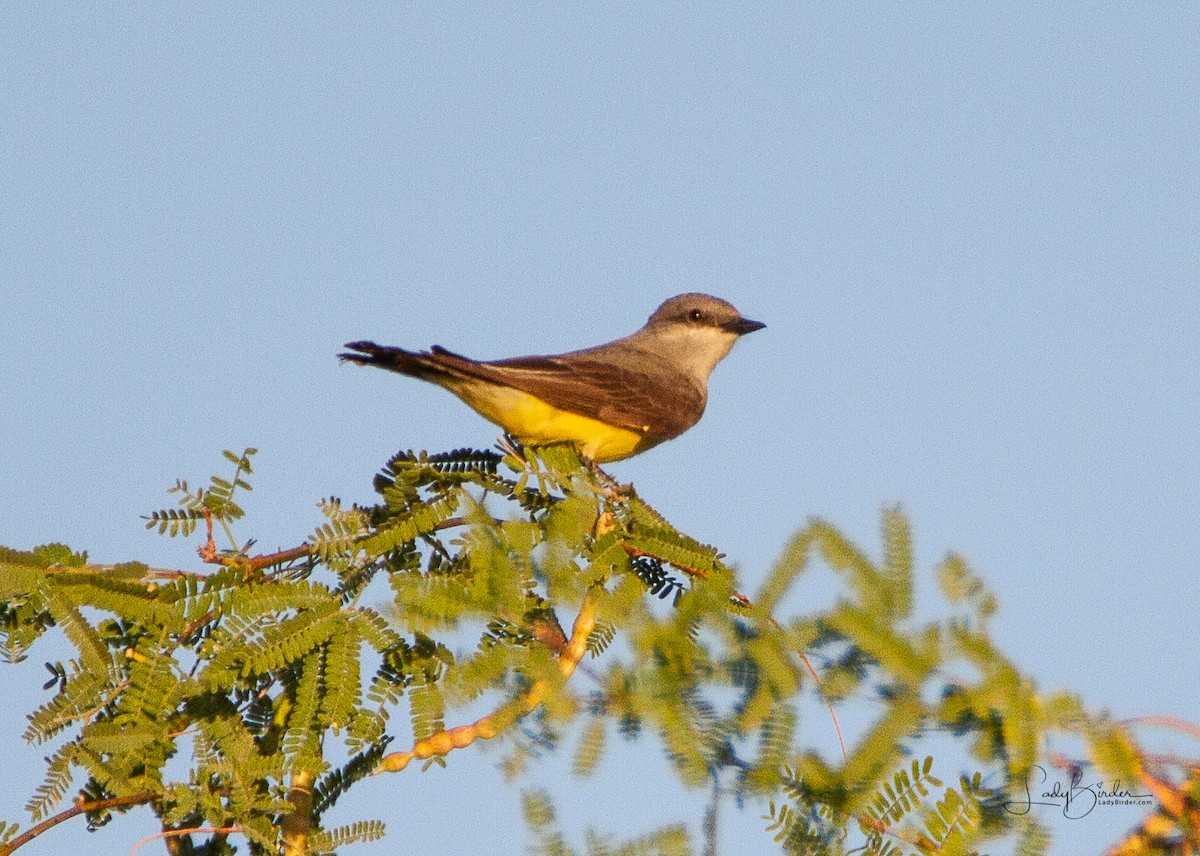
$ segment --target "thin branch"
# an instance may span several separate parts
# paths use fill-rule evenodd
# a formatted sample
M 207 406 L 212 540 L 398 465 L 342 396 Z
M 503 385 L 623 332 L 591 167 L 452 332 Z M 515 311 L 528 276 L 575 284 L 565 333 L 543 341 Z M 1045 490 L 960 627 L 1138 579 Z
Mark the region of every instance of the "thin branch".
M 1120 722 L 1121 726 L 1144 725 L 1161 727 L 1178 731 L 1200 740 L 1200 727 L 1179 717 L 1164 715 L 1146 715 L 1125 719 Z
M 64 566 L 60 564 L 53 564 L 43 569 L 43 573 L 48 576 L 61 573 L 85 573 L 108 574 L 118 567 L 118 564 L 89 564 L 74 566 Z M 204 576 L 198 573 L 171 569 L 148 567 L 140 577 L 143 580 L 173 580 Z
M 215 610 L 209 610 L 208 612 L 194 620 L 187 626 L 179 636 L 179 644 L 187 644 L 190 640 L 193 634 L 215 617 Z
M 312 548 L 307 544 L 303 544 L 296 547 L 247 559 L 242 563 L 247 571 L 251 572 L 303 558 L 310 554 Z
M 71 714 L 64 714 L 54 718 L 51 722 L 56 725 L 69 723 L 73 721 L 81 719 L 87 722 L 95 715 L 103 710 L 115 701 L 120 694 L 127 688 L 130 682 L 129 678 L 122 678 L 110 691 L 107 697 L 99 704 L 87 710 Z
M 402 771 L 413 759 L 426 759 L 434 756 L 447 754 L 454 749 L 464 748 L 479 739 L 491 739 L 517 720 L 536 709 L 550 689 L 549 680 L 543 678 L 536 680 L 527 692 L 473 723 L 445 730 L 417 742 L 410 751 L 391 753 L 383 759 L 373 774 Z M 571 637 L 562 648 L 557 658 L 558 669 L 565 679 L 571 676 L 586 652 L 588 638 L 595 626 L 595 605 L 590 591 L 585 597 L 573 626 Z
M 160 797 L 160 793 L 149 791 L 123 797 L 117 797 L 89 802 L 83 800 L 82 795 L 77 798 L 73 806 L 43 821 L 0 847 L 0 856 L 8 856 L 22 846 L 55 826 L 81 814 L 118 807 L 138 805 L 152 802 Z
M 203 510 L 203 515 L 206 527 L 206 543 L 197 550 L 202 561 L 211 564 L 226 564 L 220 560 L 222 558 L 216 546 L 213 529 L 213 520 L 210 508 L 205 507 Z
M 844 737 L 839 720 L 833 706 L 833 702 L 825 695 L 822 681 L 818 673 L 805 652 L 800 650 L 799 655 L 811 676 L 812 676 L 833 723 L 839 743 L 840 751 L 843 763 L 848 759 Z
M 165 830 L 146 837 L 136 842 L 130 850 L 127 856 L 134 856 L 139 849 L 146 844 L 156 840 L 195 834 L 222 834 L 226 835 L 241 832 L 241 827 L 236 825 L 228 827 L 199 827 Z
M 207 543 L 196 549 L 202 561 L 208 564 L 216 564 L 228 567 L 240 567 L 249 573 L 304 558 L 312 554 L 313 545 L 306 543 L 271 553 L 248 557 L 232 554 L 223 553 L 216 547 L 211 520 L 211 513 L 205 508 L 205 516 L 207 528 Z M 436 524 L 431 531 L 438 531 L 466 525 L 468 521 L 462 517 L 450 517 Z M 363 535 L 362 540 L 370 536 Z M 504 521 L 496 520 L 498 524 Z

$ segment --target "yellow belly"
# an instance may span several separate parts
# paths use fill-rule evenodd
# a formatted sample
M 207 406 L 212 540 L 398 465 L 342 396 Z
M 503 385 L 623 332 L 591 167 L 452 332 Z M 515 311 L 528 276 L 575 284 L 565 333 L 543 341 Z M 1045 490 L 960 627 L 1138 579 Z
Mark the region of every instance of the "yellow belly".
M 535 446 L 561 442 L 573 442 L 583 455 L 598 463 L 621 460 L 658 443 L 639 432 L 606 424 L 600 421 L 556 408 L 530 394 L 514 389 L 476 382 L 461 382 L 446 386 L 483 417 L 498 425 L 524 445 Z

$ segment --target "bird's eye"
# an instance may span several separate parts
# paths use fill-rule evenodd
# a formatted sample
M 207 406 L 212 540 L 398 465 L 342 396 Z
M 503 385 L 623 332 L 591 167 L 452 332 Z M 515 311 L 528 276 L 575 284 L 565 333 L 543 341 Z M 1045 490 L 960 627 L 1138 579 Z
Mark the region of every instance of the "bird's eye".
M 694 309 L 690 311 L 688 317 L 690 321 L 697 322 L 703 320 L 704 314 L 702 310 L 698 309 Z

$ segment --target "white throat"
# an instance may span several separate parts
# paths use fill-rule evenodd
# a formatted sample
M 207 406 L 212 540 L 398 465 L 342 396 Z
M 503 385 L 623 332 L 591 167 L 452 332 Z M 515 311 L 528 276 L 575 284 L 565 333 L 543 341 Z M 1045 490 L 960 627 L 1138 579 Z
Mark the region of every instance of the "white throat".
M 630 338 L 635 339 L 638 347 L 659 355 L 693 379 L 701 389 L 706 388 L 707 381 L 714 368 L 729 352 L 738 336 L 734 333 L 714 327 L 698 327 L 681 324 L 662 325 L 652 330 L 644 330 Z

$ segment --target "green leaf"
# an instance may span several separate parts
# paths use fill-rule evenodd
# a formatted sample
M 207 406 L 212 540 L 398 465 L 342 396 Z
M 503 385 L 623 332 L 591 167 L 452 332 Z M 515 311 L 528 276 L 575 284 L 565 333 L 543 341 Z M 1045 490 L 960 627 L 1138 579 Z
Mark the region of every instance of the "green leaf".
M 454 493 L 432 503 L 416 505 L 410 512 L 397 515 L 388 520 L 385 526 L 369 537 L 360 542 L 360 547 L 369 558 L 375 558 L 395 550 L 411 542 L 418 537 L 432 532 L 456 511 L 459 503 L 459 495 Z
M 53 591 L 61 594 L 76 606 L 89 606 L 111 612 L 123 619 L 175 631 L 181 630 L 184 625 L 183 616 L 167 601 L 160 596 L 157 585 L 147 585 L 137 581 L 116 577 L 100 572 L 77 571 L 57 573 L 50 576 L 48 581 Z
M 299 770 L 316 771 L 323 768 L 321 757 L 321 728 L 317 717 L 326 692 L 325 667 L 325 650 L 320 646 L 304 657 L 301 675 L 295 690 L 295 702 L 287 721 L 287 728 L 283 741 L 283 750 L 288 759 L 285 769 L 290 772 Z
M 852 641 L 907 687 L 919 687 L 936 663 L 935 653 L 915 646 L 880 620 L 877 615 L 847 603 L 838 605 L 828 618 L 829 625 Z
M 81 614 L 69 597 L 61 588 L 55 587 L 48 592 L 46 602 L 48 608 L 55 621 L 79 652 L 81 664 L 88 670 L 106 674 L 112 667 L 113 663 L 110 651 L 95 629 Z
M 576 750 L 573 767 L 576 776 L 588 776 L 593 773 L 603 754 L 606 741 L 606 723 L 604 719 L 599 717 L 589 720 Z
M 883 516 L 884 559 L 882 573 L 885 584 L 887 615 L 893 620 L 909 616 L 912 610 L 913 584 L 913 555 L 911 531 L 908 522 L 899 507 L 885 509 Z
M 417 742 L 444 730 L 444 720 L 445 712 L 442 694 L 435 683 L 423 682 L 413 686 L 409 691 L 410 712 L 413 740 Z
M 793 536 L 781 555 L 774 564 L 763 584 L 753 599 L 763 613 L 772 614 L 792 583 L 806 569 L 809 552 L 813 544 L 814 536 L 810 528 L 806 528 Z
M 324 695 L 322 702 L 324 720 L 337 732 L 346 726 L 360 702 L 360 641 L 353 623 L 343 622 L 340 630 L 332 635 L 326 649 L 325 668 L 325 683 L 333 689 Z

